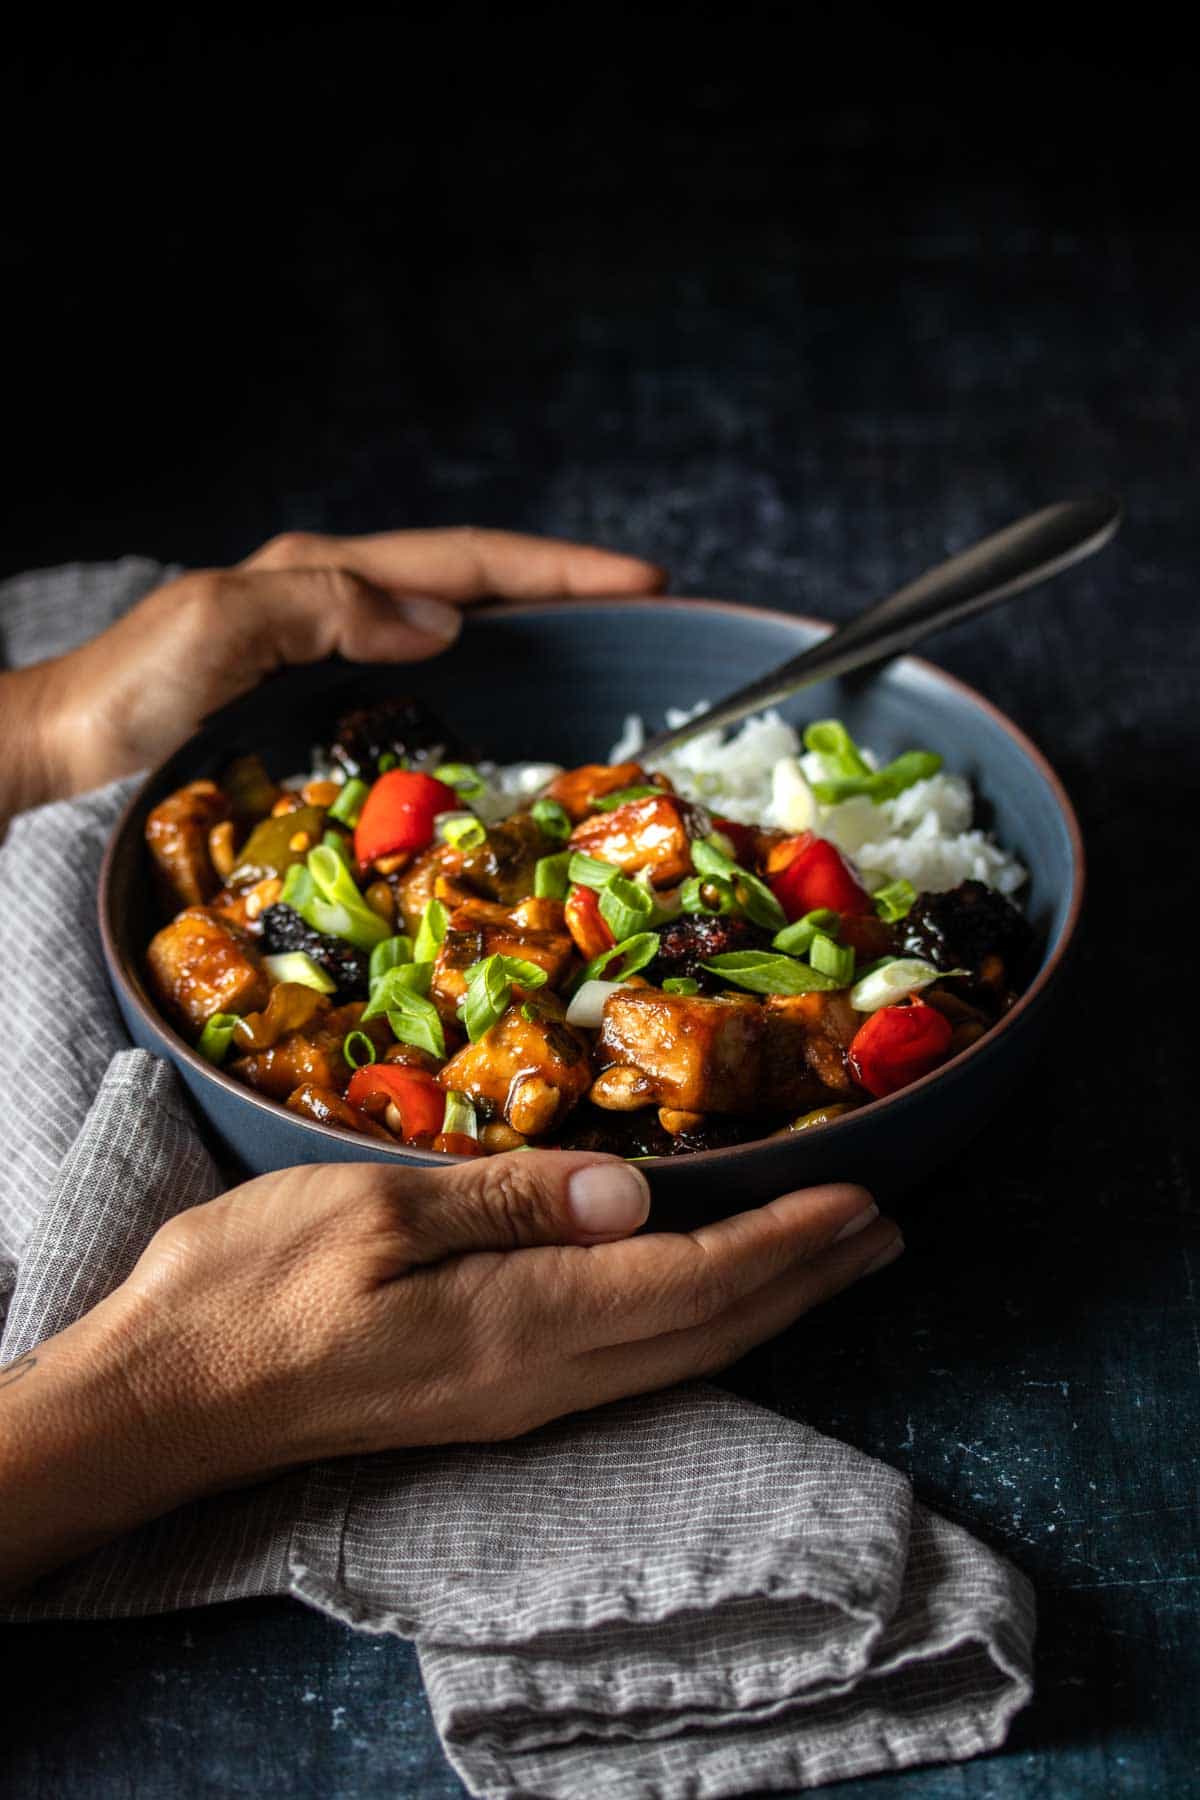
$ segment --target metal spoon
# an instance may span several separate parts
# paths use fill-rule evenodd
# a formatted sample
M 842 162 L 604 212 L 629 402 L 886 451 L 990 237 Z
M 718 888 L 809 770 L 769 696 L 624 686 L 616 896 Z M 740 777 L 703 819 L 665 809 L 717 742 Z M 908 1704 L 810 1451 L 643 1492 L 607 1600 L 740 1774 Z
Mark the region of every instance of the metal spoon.
M 638 753 L 639 761 L 673 748 L 699 733 L 722 728 L 778 702 L 811 683 L 842 675 L 909 649 L 923 638 L 1010 598 L 1095 553 L 1110 541 L 1121 523 L 1122 507 L 1114 497 L 1094 496 L 1083 500 L 1060 503 L 1037 511 L 940 564 L 858 615 L 820 641 L 678 728 L 651 737 Z

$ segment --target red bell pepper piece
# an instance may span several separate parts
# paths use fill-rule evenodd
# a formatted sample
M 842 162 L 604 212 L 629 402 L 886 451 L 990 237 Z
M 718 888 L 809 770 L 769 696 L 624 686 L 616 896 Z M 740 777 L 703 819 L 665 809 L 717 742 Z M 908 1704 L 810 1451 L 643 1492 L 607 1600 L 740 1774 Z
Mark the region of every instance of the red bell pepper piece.
M 432 1137 L 441 1132 L 445 1111 L 446 1091 L 428 1072 L 398 1064 L 376 1063 L 359 1068 L 352 1077 L 345 1097 L 350 1105 L 360 1107 L 373 1099 L 392 1102 L 401 1116 L 403 1141 L 409 1142 L 422 1137 Z
M 593 889 L 581 884 L 575 884 L 570 889 L 564 907 L 565 923 L 576 946 L 585 961 L 589 961 L 616 943 L 614 934 L 599 910 L 599 894 Z
M 789 920 L 793 921 L 814 910 L 827 909 L 843 913 L 865 914 L 872 910 L 870 896 L 857 880 L 840 852 L 830 841 L 806 832 L 773 848 L 769 860 L 769 884 Z
M 848 1051 L 849 1068 L 857 1083 L 877 1098 L 891 1094 L 923 1076 L 946 1058 L 953 1030 L 947 1018 L 936 1009 L 915 998 L 909 1002 L 881 1008 L 869 1017 L 852 1039 Z
M 386 772 L 373 785 L 363 806 L 355 832 L 355 854 L 360 864 L 367 866 L 380 857 L 403 852 L 411 853 L 426 848 L 434 838 L 434 820 L 439 813 L 461 810 L 461 801 L 453 789 L 431 776 L 415 771 L 397 769 Z

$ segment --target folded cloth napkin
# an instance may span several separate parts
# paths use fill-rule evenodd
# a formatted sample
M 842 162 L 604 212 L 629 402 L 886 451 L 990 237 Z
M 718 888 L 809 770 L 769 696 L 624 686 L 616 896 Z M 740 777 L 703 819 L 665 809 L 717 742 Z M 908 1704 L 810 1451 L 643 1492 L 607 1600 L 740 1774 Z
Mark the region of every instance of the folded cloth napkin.
M 516 1442 L 329 1461 L 250 1490 L 187 1506 L 47 1579 L 6 1614 L 22 1619 L 133 1616 L 252 1595 L 289 1593 L 359 1629 L 413 1638 L 445 1750 L 472 1793 L 499 1800 L 536 1795 L 574 1800 L 692 1800 L 804 1788 L 870 1771 L 965 1758 L 998 1745 L 1031 1691 L 1032 1600 L 1024 1577 L 957 1527 L 922 1509 L 898 1473 L 805 1427 L 706 1386 L 690 1386 L 557 1423 Z M 223 1182 L 168 1065 L 128 1045 L 102 969 L 94 910 L 97 864 L 130 782 L 17 818 L 0 850 L 0 955 L 9 1001 L 0 1054 L 0 1361 L 9 1361 L 80 1316 L 122 1280 L 159 1223 L 218 1192 Z M 154 565 L 129 561 L 108 569 L 65 569 L 0 587 L 0 644 L 10 661 L 28 660 L 99 627 L 163 575 Z M 36 1069 L 37 1106 L 26 1097 Z

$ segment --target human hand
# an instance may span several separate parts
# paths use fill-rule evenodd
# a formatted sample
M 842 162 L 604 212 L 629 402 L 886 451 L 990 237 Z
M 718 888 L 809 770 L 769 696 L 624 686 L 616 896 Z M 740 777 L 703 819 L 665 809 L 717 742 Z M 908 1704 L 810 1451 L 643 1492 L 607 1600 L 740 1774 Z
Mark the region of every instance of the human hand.
M 53 662 L 3 677 L 6 716 L 20 717 L 20 761 L 7 802 L 0 792 L 0 818 L 22 806 L 79 792 L 159 760 L 184 741 L 211 711 L 254 687 L 264 676 L 285 664 L 314 662 L 337 651 L 354 660 L 412 662 L 435 656 L 458 637 L 462 606 L 488 596 L 514 599 L 650 592 L 663 586 L 663 572 L 647 562 L 585 546 L 503 532 L 462 529 L 401 531 L 347 539 L 292 532 L 275 538 L 234 569 L 192 571 L 154 591 L 102 635 Z
M 39 1407 L 26 1461 L 0 1474 L 0 1575 L 10 1581 L 201 1493 L 241 1485 L 315 1458 L 405 1446 L 512 1438 L 557 1416 L 716 1371 L 900 1252 L 901 1236 L 860 1187 L 834 1185 L 805 1190 L 691 1233 L 632 1235 L 645 1220 L 649 1195 L 641 1172 L 616 1159 L 557 1150 L 521 1152 L 429 1170 L 371 1165 L 316 1165 L 263 1177 L 172 1220 L 156 1235 L 125 1283 L 84 1319 L 35 1353 L 38 1365 L 0 1395 L 0 1429 L 16 1408 Z M 109 1496 L 102 1528 L 97 1522 L 98 1494 Z

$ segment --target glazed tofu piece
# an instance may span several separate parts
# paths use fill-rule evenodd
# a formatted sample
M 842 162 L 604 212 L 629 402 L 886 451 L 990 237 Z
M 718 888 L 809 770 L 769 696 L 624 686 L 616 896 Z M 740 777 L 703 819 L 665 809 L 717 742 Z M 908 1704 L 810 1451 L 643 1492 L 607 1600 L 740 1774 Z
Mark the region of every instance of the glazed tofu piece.
M 648 870 L 653 883 L 663 888 L 681 881 L 691 868 L 690 837 L 703 834 L 704 820 L 697 810 L 674 795 L 665 794 L 628 802 L 611 812 L 596 813 L 575 827 L 570 840 L 572 848 L 619 867 L 626 875 Z
M 322 1123 L 350 1130 L 388 1142 L 396 1142 L 391 1134 L 363 1111 L 350 1105 L 338 1091 L 309 1082 L 299 1085 L 287 1098 L 286 1103 L 289 1109 Z
M 475 1043 L 467 1043 L 442 1069 L 438 1078 L 445 1087 L 463 1092 L 492 1116 L 499 1116 L 525 1137 L 539 1137 L 557 1126 L 587 1091 L 592 1079 L 585 1037 L 564 1022 L 564 1009 L 556 997 L 540 993 L 528 1002 L 510 1006 L 501 1019 Z
M 149 976 L 157 998 L 175 1019 L 197 1034 L 213 1012 L 244 1014 L 267 1004 L 270 984 L 260 957 L 247 933 L 233 921 L 197 905 L 184 910 L 153 938 L 147 953 Z
M 176 791 L 151 811 L 145 824 L 145 839 L 160 875 L 177 905 L 198 906 L 211 898 L 222 884 L 211 857 L 208 840 L 212 827 L 230 818 L 232 809 L 228 798 L 213 781 L 197 780 Z
M 649 989 L 627 989 L 611 994 L 605 1003 L 598 1044 L 598 1058 L 610 1071 L 633 1070 L 637 1076 L 624 1082 L 633 1097 L 681 1111 L 743 1114 L 763 1110 L 761 1075 L 764 1031 L 762 1004 L 747 996 L 676 996 Z M 606 1092 L 617 1094 L 620 1085 L 603 1076 L 592 1097 L 603 1106 Z
M 559 802 L 574 825 L 586 817 L 598 799 L 627 787 L 643 785 L 647 782 L 646 772 L 634 761 L 615 765 L 586 765 L 567 771 L 555 778 L 546 790 L 546 797 Z
M 466 973 L 472 964 L 498 953 L 530 962 L 546 970 L 548 987 L 556 987 L 572 965 L 574 944 L 566 929 L 538 929 L 513 923 L 511 915 L 487 902 L 469 902 L 452 912 L 444 940 L 440 946 L 431 981 L 430 996 L 447 1019 L 455 1018 L 458 1001 L 467 989 Z M 490 916 L 480 918 L 485 909 Z
M 814 1106 L 831 1093 L 840 1095 L 858 1092 L 847 1068 L 846 1050 L 863 1021 L 863 1015 L 854 1011 L 844 990 L 788 996 L 768 995 L 763 1006 L 766 1033 L 763 1084 L 767 1104 L 784 1108 Z
M 273 1099 L 285 1101 L 301 1086 L 312 1086 L 325 1092 L 344 1093 L 354 1072 L 342 1052 L 346 1033 L 361 1029 L 371 1040 L 378 1056 L 382 1056 L 393 1037 L 384 1017 L 362 1022 L 363 1002 L 357 1000 L 331 1011 L 326 1000 L 312 1009 L 312 1015 L 305 1025 L 284 1032 L 274 1041 L 240 1055 L 228 1065 L 231 1074 Z
M 418 930 L 426 907 L 435 896 L 437 884 L 440 878 L 457 874 L 461 867 L 461 855 L 447 845 L 435 845 L 420 854 L 394 884 L 404 931 L 413 935 Z

